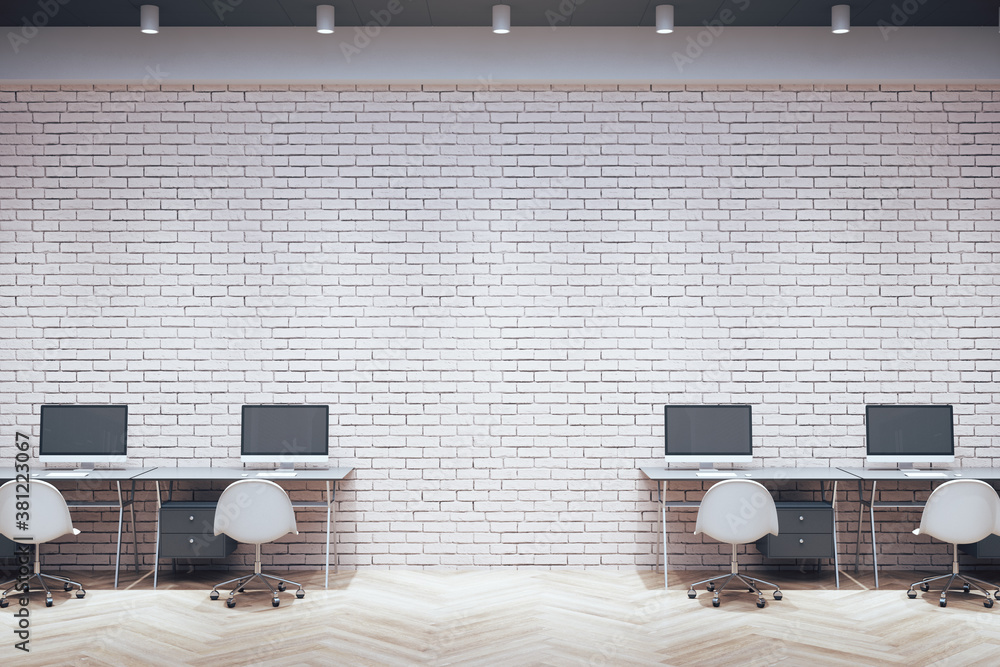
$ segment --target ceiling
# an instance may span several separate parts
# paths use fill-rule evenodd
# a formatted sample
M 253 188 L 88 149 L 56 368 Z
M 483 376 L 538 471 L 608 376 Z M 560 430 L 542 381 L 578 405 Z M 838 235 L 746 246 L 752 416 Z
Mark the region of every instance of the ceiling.
M 47 22 L 33 18 L 40 12 L 40 0 L 0 0 L 0 26 L 42 25 L 59 26 L 139 26 L 139 5 L 146 3 L 160 5 L 160 26 L 315 26 L 315 5 L 334 4 L 337 26 L 358 26 L 378 21 L 393 26 L 488 26 L 491 22 L 491 6 L 502 0 L 64 0 L 46 2 L 59 8 Z M 830 26 L 830 7 L 838 2 L 826 0 L 673 0 L 676 26 L 697 26 L 725 17 L 729 26 Z M 654 26 L 655 4 L 665 4 L 671 0 L 504 0 L 511 8 L 512 26 Z M 854 0 L 838 0 L 852 5 L 852 26 L 902 25 L 915 26 L 998 26 L 998 0 Z

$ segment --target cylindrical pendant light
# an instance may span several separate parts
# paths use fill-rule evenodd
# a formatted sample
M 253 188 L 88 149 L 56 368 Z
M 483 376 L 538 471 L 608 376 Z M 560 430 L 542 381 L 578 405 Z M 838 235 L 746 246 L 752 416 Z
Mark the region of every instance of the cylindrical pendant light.
M 831 11 L 832 19 L 831 18 L 832 32 L 835 34 L 844 34 L 850 32 L 850 6 L 843 4 L 833 6 Z
M 140 18 L 141 32 L 147 34 L 157 34 L 159 30 L 159 10 L 157 5 L 141 5 L 140 10 Z
M 335 25 L 335 8 L 331 5 L 318 5 L 316 8 L 316 28 L 318 33 L 323 34 L 330 34 L 334 33 Z
M 655 10 L 656 26 L 656 32 L 662 34 L 668 34 L 674 31 L 674 5 L 658 5 Z
M 506 34 L 510 32 L 510 5 L 499 4 L 492 7 L 492 16 L 493 32 L 497 34 Z

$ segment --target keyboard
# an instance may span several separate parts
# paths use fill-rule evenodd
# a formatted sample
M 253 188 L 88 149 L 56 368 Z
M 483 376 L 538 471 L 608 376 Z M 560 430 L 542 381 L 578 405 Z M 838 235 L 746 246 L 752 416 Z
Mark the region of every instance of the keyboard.
M 296 472 L 286 472 L 268 471 L 256 473 L 255 477 L 272 478 L 286 478 L 298 476 Z
M 696 473 L 696 477 L 723 478 L 734 477 L 738 476 L 736 472 L 728 471 L 701 471 Z

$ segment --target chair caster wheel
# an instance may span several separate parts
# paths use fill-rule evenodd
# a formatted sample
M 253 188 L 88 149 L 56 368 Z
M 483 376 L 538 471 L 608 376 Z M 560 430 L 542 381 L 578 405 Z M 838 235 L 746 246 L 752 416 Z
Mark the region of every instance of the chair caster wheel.
M 984 607 L 989 608 L 993 608 L 991 607 L 995 604 L 994 603 L 993 599 L 989 598 L 986 598 L 984 601 Z
M 81 589 L 76 592 L 76 596 L 79 600 L 80 599 L 84 598 L 86 594 L 86 590 Z
M 283 582 L 279 582 L 277 589 L 279 592 L 283 592 L 286 590 L 286 586 Z
M 303 589 L 299 589 L 295 594 L 297 599 L 301 599 L 305 597 L 305 592 Z
M 210 594 L 210 599 L 214 601 L 219 599 L 219 595 L 218 591 L 213 590 Z
M 753 593 L 755 592 L 754 589 L 750 588 L 748 588 L 747 592 L 749 593 Z
M 280 600 L 277 596 L 272 599 L 272 606 L 277 608 L 280 604 Z
M 72 584 L 68 583 L 64 583 L 63 590 L 67 592 L 68 592 L 73 589 L 72 588 Z
M 758 599 L 756 605 L 759 608 L 764 608 L 766 604 L 765 600 L 763 599 Z
M 9 605 L 9 601 L 5 599 L 1 600 L 0 601 L 0 608 L 7 608 Z
M 942 607 L 946 607 L 947 605 L 947 601 L 945 598 L 941 598 L 939 602 L 939 606 Z
M 237 605 L 234 599 L 230 598 L 231 599 L 227 599 L 226 604 L 228 608 L 233 608 Z
M 717 598 L 713 598 L 712 603 L 713 607 L 719 607 L 720 605 L 720 600 Z
M 773 594 L 773 598 L 776 600 L 781 600 L 783 596 L 783 594 L 779 591 L 775 591 Z
M 1000 590 L 999 590 L 994 593 L 994 597 L 999 600 L 1000 600 Z
M 715 587 L 714 583 L 710 583 L 706 586 L 706 590 L 711 591 L 709 592 L 714 592 L 716 587 Z
M 236 590 L 240 593 L 246 592 L 245 591 L 244 587 L 241 587 Z
M 910 599 L 915 599 L 917 595 L 915 591 L 911 589 L 907 591 L 907 597 Z
M 53 600 L 51 597 L 47 597 L 45 601 L 45 606 L 48 607 L 52 607 L 53 605 Z
M 697 594 L 696 593 L 693 589 L 692 589 L 687 592 L 688 599 L 695 599 Z
M 963 592 L 968 593 L 970 592 L 970 585 L 967 583 L 963 585 Z
M 920 587 L 921 591 L 925 592 L 929 591 L 929 585 L 927 584 L 921 584 Z

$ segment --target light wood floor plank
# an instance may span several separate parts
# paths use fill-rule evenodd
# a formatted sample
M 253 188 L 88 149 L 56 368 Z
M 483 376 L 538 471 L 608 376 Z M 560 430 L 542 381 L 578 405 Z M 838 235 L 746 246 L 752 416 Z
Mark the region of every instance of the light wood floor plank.
M 234 610 L 208 597 L 209 589 L 226 573 L 194 572 L 162 575 L 160 589 L 152 592 L 150 580 L 125 576 L 123 588 L 112 591 L 110 575 L 66 573 L 87 583 L 88 595 L 81 601 L 57 590 L 53 608 L 45 608 L 40 595 L 32 603 L 32 653 L 16 655 L 18 665 L 77 664 L 119 666 L 331 665 L 574 665 L 627 667 L 654 664 L 715 667 L 720 664 L 761 665 L 996 665 L 1000 659 L 1000 607 L 985 609 L 980 596 L 951 593 L 947 609 L 938 607 L 936 590 L 909 601 L 904 590 L 920 573 L 886 573 L 879 591 L 864 576 L 835 590 L 831 573 L 769 573 L 783 587 L 784 599 L 757 610 L 754 595 L 724 592 L 720 609 L 711 607 L 711 594 L 702 589 L 694 601 L 686 597 L 687 584 L 713 573 L 688 571 L 674 573 L 672 590 L 662 591 L 662 575 L 653 572 L 515 569 L 459 571 L 373 570 L 339 573 L 324 591 L 321 572 L 295 573 L 308 593 L 302 601 L 283 593 L 280 607 L 272 608 L 268 592 L 259 590 L 238 596 Z M 0 611 L 0 629 L 7 628 L 0 661 L 14 655 L 9 629 L 13 627 L 12 608 Z

